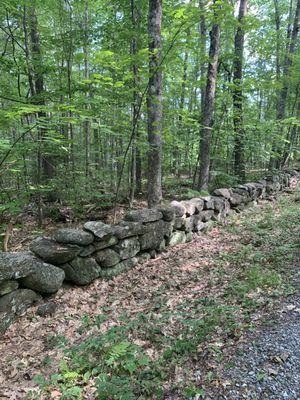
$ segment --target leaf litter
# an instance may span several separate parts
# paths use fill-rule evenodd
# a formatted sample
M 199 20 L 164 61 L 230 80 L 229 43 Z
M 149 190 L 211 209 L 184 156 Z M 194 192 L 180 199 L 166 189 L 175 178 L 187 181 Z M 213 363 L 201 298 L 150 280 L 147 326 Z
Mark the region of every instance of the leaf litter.
M 218 377 L 221 368 L 220 355 L 231 350 L 248 339 L 243 332 L 244 319 L 242 309 L 236 299 L 226 297 L 226 293 L 232 281 L 239 278 L 241 268 L 238 262 L 232 262 L 232 256 L 238 254 L 241 245 L 247 238 L 247 232 L 244 237 L 219 225 L 205 234 L 195 235 L 192 242 L 180 245 L 161 253 L 159 257 L 139 265 L 132 270 L 122 274 L 109 281 L 98 280 L 86 287 L 61 288 L 51 300 L 56 303 L 57 309 L 54 316 L 41 317 L 36 314 L 36 308 L 31 308 L 11 326 L 0 340 L 0 399 L 23 399 L 30 390 L 38 387 L 32 377 L 41 374 L 48 376 L 58 372 L 64 348 L 81 342 L 93 330 L 81 331 L 82 323 L 85 318 L 92 319 L 97 315 L 106 315 L 106 320 L 101 326 L 101 330 L 120 325 L 123 314 L 131 321 L 142 313 L 147 321 L 160 330 L 159 334 L 168 337 L 176 337 L 181 334 L 182 323 L 177 316 L 180 307 L 195 320 L 201 320 L 203 316 L 203 309 L 195 307 L 196 301 L 213 301 L 232 308 L 236 326 L 229 332 L 218 327 L 207 340 L 199 345 L 196 353 L 182 365 L 178 365 L 169 380 L 164 383 L 165 399 L 181 399 L 180 394 L 172 392 L 171 385 L 179 385 L 192 380 L 198 387 L 227 387 L 231 383 L 227 380 L 221 381 Z M 150 340 L 143 329 L 138 329 L 132 333 L 131 340 L 144 348 L 145 352 L 153 359 L 157 359 L 162 352 L 162 345 Z M 263 300 L 264 294 L 261 289 L 250 294 L 251 298 L 262 298 L 261 305 L 250 314 L 247 326 L 252 324 L 259 325 L 269 310 Z M 249 211 L 242 216 L 238 215 L 229 225 L 236 226 L 254 211 Z M 86 399 L 92 399 L 94 389 L 90 383 L 85 389 Z M 254 212 L 258 217 L 269 203 L 265 201 L 260 204 Z M 50 399 L 60 398 L 61 394 L 59 390 L 52 390 Z M 57 346 L 56 340 L 61 340 L 62 344 Z M 280 209 L 276 207 L 276 212 L 280 214 Z

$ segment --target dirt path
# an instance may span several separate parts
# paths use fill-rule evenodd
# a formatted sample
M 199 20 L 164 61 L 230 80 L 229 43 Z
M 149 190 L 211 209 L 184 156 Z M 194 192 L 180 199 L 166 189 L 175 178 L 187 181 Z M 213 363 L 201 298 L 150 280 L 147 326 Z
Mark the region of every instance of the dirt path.
M 195 236 L 193 242 L 178 246 L 163 253 L 159 257 L 109 281 L 98 280 L 88 287 L 62 288 L 52 300 L 57 304 L 57 311 L 53 317 L 40 318 L 33 308 L 10 327 L 0 342 L 0 399 L 62 399 L 62 388 L 51 387 L 46 394 L 34 394 L 31 390 L 38 387 L 33 378 L 40 373 L 49 378 L 52 373 L 57 373 L 66 348 L 77 346 L 92 334 L 104 334 L 113 326 L 126 328 L 126 339 L 141 347 L 152 362 L 159 362 L 167 349 L 172 350 L 170 360 L 158 363 L 165 374 L 161 381 L 162 399 L 279 399 L 297 400 L 297 385 L 299 378 L 299 297 L 284 302 L 294 272 L 288 268 L 297 235 L 297 222 L 295 216 L 299 218 L 299 203 L 293 203 L 291 195 L 282 197 L 279 203 L 262 202 L 259 207 L 239 215 L 226 227 L 217 226 L 205 235 Z M 269 314 L 276 311 L 282 318 L 274 329 L 263 330 L 254 346 L 246 333 L 250 328 L 257 329 Z M 63 397 L 66 398 L 97 399 L 94 386 L 95 381 L 80 383 L 82 390 L 81 397 Z M 241 349 L 243 356 L 231 359 L 228 355 L 237 349 Z M 235 367 L 224 373 L 227 362 L 234 362 Z M 144 399 L 155 399 L 160 397 L 154 395 L 135 398 Z M 263 372 L 270 364 L 274 371 Z M 98 317 L 102 320 L 100 328 L 96 323 Z M 183 348 L 177 349 L 179 341 Z M 269 357 L 280 357 L 272 361 Z M 288 312 L 279 313 L 281 308 Z

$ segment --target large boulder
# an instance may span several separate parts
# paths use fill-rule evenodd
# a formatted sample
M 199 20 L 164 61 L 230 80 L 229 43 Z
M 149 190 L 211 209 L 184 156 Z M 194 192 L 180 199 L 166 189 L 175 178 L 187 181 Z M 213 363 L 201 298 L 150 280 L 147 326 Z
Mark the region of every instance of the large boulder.
M 140 243 L 137 237 L 131 237 L 119 241 L 117 245 L 113 248 L 119 255 L 121 259 L 122 260 L 131 258 L 135 256 L 140 250 Z
M 106 268 L 111 267 L 115 265 L 120 262 L 120 257 L 118 253 L 114 250 L 109 248 L 108 249 L 104 249 L 99 251 L 95 254 L 95 258 L 101 267 Z
M 64 264 L 60 266 L 64 271 L 65 273 L 66 280 L 70 281 L 78 285 L 86 285 L 90 283 L 100 276 L 101 272 L 101 268 L 99 264 L 92 258 L 85 258 L 77 257 L 69 263 Z
M 86 246 L 91 244 L 94 240 L 94 236 L 90 233 L 82 230 L 76 229 L 67 228 L 64 228 L 57 230 L 54 235 L 54 238 L 57 242 L 67 244 L 73 244 L 82 246 Z
M 110 239 L 113 235 L 113 227 L 104 223 L 101 221 L 89 221 L 84 224 L 84 229 L 90 232 L 95 236 L 96 240 L 100 240 L 98 241 Z
M 126 215 L 124 219 L 127 221 L 137 222 L 144 223 L 153 222 L 162 219 L 163 215 L 159 210 L 155 209 L 140 209 L 142 210 L 137 210 L 129 211 Z
M 61 287 L 65 277 L 64 271 L 60 268 L 37 260 L 37 262 L 34 267 L 34 271 L 26 277 L 20 279 L 21 284 L 26 288 L 34 290 L 38 292 L 43 293 L 49 294 L 57 292 L 60 287 Z
M 30 252 L 20 252 L 16 253 L 10 252 L 0 252 L 0 282 L 6 280 L 11 280 L 11 279 L 15 280 L 29 275 L 34 272 L 34 268 L 37 262 L 37 258 Z
M 52 239 L 48 237 L 38 237 L 31 243 L 30 250 L 36 255 L 46 262 L 51 264 L 58 265 L 66 263 L 70 261 L 75 258 L 75 256 L 79 253 L 80 249 L 78 246 L 72 245 L 61 244 Z
M 18 289 L 0 297 L 0 333 L 3 333 L 14 320 L 18 316 L 24 313 L 27 309 L 29 307 L 40 299 L 37 293 L 29 289 Z

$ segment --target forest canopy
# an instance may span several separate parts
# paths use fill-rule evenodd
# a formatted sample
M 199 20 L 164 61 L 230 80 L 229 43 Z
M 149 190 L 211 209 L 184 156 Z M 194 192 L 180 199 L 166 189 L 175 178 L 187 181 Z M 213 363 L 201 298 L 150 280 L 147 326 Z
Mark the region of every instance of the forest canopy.
M 163 191 L 171 184 L 187 184 L 191 189 L 202 191 L 218 186 L 229 186 L 266 171 L 285 167 L 299 157 L 300 79 L 299 26 L 300 0 L 182 0 L 3 0 L 0 9 L 0 66 L 1 70 L 0 101 L 0 211 L 18 212 L 21 206 L 34 199 L 60 200 L 77 205 L 94 201 L 111 204 L 116 194 L 131 204 L 136 196 L 147 194 L 149 207 L 161 202 Z

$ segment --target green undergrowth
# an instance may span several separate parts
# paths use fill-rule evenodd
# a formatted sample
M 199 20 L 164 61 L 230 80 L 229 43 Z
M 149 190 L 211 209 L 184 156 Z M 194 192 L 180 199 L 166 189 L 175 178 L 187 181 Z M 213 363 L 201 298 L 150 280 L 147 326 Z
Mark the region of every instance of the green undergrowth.
M 209 272 L 199 269 L 190 279 L 200 283 L 204 275 L 208 275 L 211 287 L 218 287 L 219 291 L 207 296 L 185 297 L 172 308 L 168 307 L 163 292 L 159 293 L 151 311 L 132 316 L 123 313 L 115 325 L 102 329 L 109 320 L 109 308 L 102 310 L 102 314 L 84 316 L 80 330 L 82 341 L 76 345 L 67 344 L 63 337 L 49 339 L 52 345 L 64 348 L 64 355 L 60 361 L 59 372 L 50 376 L 42 375 L 34 377 L 40 389 L 27 396 L 32 399 L 48 398 L 46 395 L 57 389 L 61 394 L 61 399 L 84 399 L 88 390 L 93 387 L 95 391 L 91 398 L 103 400 L 163 399 L 167 395 L 182 399 L 204 398 L 207 385 L 214 379 L 212 372 L 207 372 L 200 383 L 193 378 L 193 360 L 197 360 L 204 348 L 209 348 L 221 363 L 222 355 L 216 343 L 222 341 L 228 343 L 241 335 L 248 329 L 256 329 L 252 316 L 260 314 L 265 315 L 282 297 L 293 292 L 292 279 L 294 275 L 293 264 L 296 252 L 299 247 L 300 203 L 294 200 L 299 194 L 280 196 L 276 203 L 267 203 L 263 209 L 257 207 L 236 216 L 225 228 L 234 243 L 230 251 L 218 255 L 214 260 L 214 267 Z M 183 370 L 181 379 L 173 379 L 177 369 Z M 51 363 L 51 359 L 46 359 L 45 364 Z

